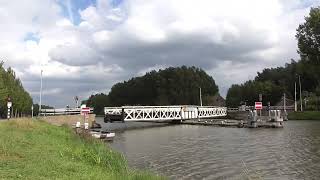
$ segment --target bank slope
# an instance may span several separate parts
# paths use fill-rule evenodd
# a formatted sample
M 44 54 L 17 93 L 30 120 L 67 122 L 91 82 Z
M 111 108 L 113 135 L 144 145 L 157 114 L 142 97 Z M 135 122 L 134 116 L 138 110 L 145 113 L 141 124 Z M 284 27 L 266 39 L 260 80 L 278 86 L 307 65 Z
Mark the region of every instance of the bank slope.
M 320 120 L 320 111 L 304 111 L 302 112 L 292 112 L 288 114 L 288 119 L 291 120 Z
M 165 179 L 162 177 L 156 176 L 149 173 L 130 170 L 127 165 L 125 158 L 121 154 L 110 149 L 103 143 L 96 140 L 81 138 L 73 133 L 71 129 L 67 127 L 57 127 L 41 121 L 35 120 L 13 120 L 15 121 L 0 122 L 0 177 L 4 179 L 15 179 L 19 178 L 26 179 Z

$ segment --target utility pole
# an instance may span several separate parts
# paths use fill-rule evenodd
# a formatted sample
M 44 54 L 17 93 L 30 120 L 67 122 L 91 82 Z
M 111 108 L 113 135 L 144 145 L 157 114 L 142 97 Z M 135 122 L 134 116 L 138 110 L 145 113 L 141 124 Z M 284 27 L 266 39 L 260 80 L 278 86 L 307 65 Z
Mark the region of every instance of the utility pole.
M 305 107 L 303 108 L 307 109 L 307 101 L 308 101 L 306 97 L 304 99 L 304 103 Z
M 41 68 L 40 81 L 40 95 L 39 108 L 39 114 L 38 115 L 42 114 L 41 113 L 42 99 L 42 75 L 43 71 Z
M 284 102 L 283 106 L 284 106 L 283 116 L 285 119 L 286 120 L 287 120 L 287 116 L 286 105 L 286 95 L 284 92 L 284 100 L 283 98 Z
M 302 100 L 302 96 L 301 87 L 301 83 L 300 76 L 299 74 L 299 79 L 300 93 L 300 110 L 303 111 L 302 106 L 302 102 L 303 104 Z
M 284 97 L 283 102 L 284 100 L 283 108 L 284 106 L 284 113 L 286 110 L 286 94 L 284 92 L 284 96 L 282 97 Z
M 77 96 L 75 96 L 74 99 L 76 103 L 76 108 L 78 108 L 80 106 L 78 105 L 79 97 Z
M 32 113 L 31 111 L 31 116 L 33 119 L 34 110 L 34 106 L 32 104 L 31 109 Z
M 295 105 L 294 103 L 295 109 L 295 113 L 297 110 L 297 102 L 296 98 L 297 94 L 296 89 L 296 80 L 295 83 Z
M 202 100 L 201 87 L 199 89 L 199 96 L 200 102 L 200 106 L 202 106 Z

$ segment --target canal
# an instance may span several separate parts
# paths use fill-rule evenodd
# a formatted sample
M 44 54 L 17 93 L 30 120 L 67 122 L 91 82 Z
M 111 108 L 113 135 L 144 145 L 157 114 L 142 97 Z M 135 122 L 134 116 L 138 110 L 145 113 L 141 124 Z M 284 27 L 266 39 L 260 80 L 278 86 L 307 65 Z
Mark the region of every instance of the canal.
M 283 129 L 255 129 L 229 128 L 202 126 L 180 125 L 130 130 L 117 133 L 114 142 L 110 143 L 111 147 L 125 155 L 129 163 L 133 168 L 149 170 L 167 176 L 172 179 L 243 179 L 248 177 L 266 179 L 320 179 L 320 121 L 287 121 Z M 120 124 L 113 124 L 114 127 L 125 126 Z M 104 124 L 104 128 L 111 125 Z M 142 125 L 148 127 L 148 123 Z M 129 127 L 133 125 L 128 124 Z

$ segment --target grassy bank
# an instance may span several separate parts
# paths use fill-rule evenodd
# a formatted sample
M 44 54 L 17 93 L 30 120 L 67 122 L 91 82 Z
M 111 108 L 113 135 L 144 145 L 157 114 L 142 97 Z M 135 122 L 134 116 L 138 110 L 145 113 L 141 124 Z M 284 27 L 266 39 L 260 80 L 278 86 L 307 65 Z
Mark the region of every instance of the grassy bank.
M 73 133 L 71 129 L 67 127 L 59 127 L 37 120 L 15 120 L 13 121 L 0 122 L 0 179 L 15 179 L 19 178 L 26 179 L 149 179 L 165 179 L 162 177 L 156 176 L 146 172 L 140 172 L 131 170 L 127 167 L 127 163 L 123 156 L 107 147 L 105 143 L 89 138 L 81 138 Z
M 302 112 L 292 112 L 288 114 L 288 119 L 291 120 L 320 120 L 320 111 L 304 111 Z

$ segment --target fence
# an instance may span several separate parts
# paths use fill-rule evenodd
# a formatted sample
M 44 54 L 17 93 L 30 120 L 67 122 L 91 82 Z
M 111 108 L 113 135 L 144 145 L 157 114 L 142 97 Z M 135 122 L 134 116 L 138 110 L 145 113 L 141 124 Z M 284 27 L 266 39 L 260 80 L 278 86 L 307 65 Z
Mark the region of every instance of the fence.
M 77 115 L 81 114 L 81 108 L 60 108 L 58 109 L 41 109 L 40 114 L 40 116 L 48 116 L 65 115 Z M 94 113 L 93 112 L 93 108 L 90 108 L 90 114 Z

